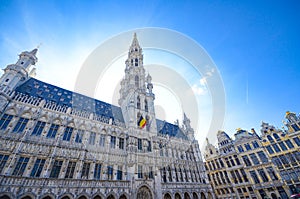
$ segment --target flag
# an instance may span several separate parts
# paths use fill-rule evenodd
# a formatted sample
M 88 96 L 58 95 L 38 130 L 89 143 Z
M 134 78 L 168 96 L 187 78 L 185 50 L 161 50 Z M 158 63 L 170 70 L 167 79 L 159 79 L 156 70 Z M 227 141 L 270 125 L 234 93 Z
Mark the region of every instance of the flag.
M 139 121 L 138 120 L 138 125 L 141 129 L 144 128 L 147 122 L 145 118 L 144 119 L 142 115 L 141 114 Z

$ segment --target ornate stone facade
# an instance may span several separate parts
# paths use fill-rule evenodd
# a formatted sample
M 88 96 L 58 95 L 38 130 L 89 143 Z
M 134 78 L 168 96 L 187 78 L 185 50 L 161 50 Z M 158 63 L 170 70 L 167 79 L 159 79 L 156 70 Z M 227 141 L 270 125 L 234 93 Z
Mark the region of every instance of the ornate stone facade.
M 190 125 L 190 120 L 184 115 L 183 127 L 156 119 L 154 107 L 155 96 L 152 91 L 153 87 L 151 76 L 144 73 L 142 50 L 135 34 L 126 59 L 125 76 L 121 83 L 119 107 L 76 93 L 51 85 L 34 78 L 37 49 L 20 54 L 17 63 L 9 65 L 4 69 L 4 73 L 0 79 L 0 183 L 0 198 L 44 199 L 103 198 L 115 199 L 136 198 L 140 199 L 179 198 L 214 198 L 212 189 L 208 181 L 198 144 L 194 137 L 194 132 Z M 141 127 L 141 120 L 143 120 L 145 127 Z
M 253 128 L 250 132 L 240 129 L 234 134 L 235 140 L 231 139 L 226 133 L 222 131 L 218 132 L 218 147 L 214 146 L 207 141 L 206 151 L 205 149 L 206 168 L 208 172 L 209 179 L 215 192 L 217 198 L 237 198 L 244 199 L 248 198 L 257 199 L 257 198 L 288 199 L 289 196 L 300 192 L 300 138 L 300 118 L 293 113 L 287 112 L 286 116 L 287 122 L 284 123 L 289 129 L 277 129 L 273 126 L 263 122 L 260 137 Z

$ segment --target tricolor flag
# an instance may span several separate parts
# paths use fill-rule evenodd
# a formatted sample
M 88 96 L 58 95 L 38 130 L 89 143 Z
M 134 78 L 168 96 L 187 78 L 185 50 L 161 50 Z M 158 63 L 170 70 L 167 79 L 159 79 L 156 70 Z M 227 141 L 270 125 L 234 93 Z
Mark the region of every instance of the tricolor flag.
M 147 122 L 145 118 L 144 119 L 142 115 L 141 114 L 139 121 L 138 120 L 138 125 L 141 129 L 144 128 Z

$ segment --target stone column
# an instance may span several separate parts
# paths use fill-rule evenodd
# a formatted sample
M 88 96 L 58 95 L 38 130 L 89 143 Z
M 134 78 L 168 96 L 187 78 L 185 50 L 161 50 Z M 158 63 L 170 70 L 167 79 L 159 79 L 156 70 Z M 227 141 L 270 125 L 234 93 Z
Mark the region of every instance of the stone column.
M 95 162 L 91 162 L 93 163 L 90 163 L 90 170 L 89 174 L 88 179 L 94 179 L 95 166 Z

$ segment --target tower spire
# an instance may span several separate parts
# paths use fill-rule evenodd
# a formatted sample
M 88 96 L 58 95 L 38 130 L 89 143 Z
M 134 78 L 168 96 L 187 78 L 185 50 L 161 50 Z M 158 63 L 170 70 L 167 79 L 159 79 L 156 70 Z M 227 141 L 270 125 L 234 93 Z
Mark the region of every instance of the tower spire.
M 143 56 L 142 49 L 137 38 L 137 34 L 135 32 L 133 35 L 133 39 L 129 48 L 128 57 L 125 62 L 126 66 L 125 71 L 125 75 L 121 83 L 121 87 L 119 91 L 120 95 L 119 104 L 121 106 L 125 122 L 129 127 L 137 127 L 137 122 L 140 118 L 144 118 L 147 121 L 145 129 L 150 132 L 155 132 L 156 126 L 156 122 L 154 106 L 154 102 L 155 96 L 152 91 L 153 87 L 151 75 L 146 75 L 145 69 L 143 65 Z
M 139 42 L 138 41 L 136 31 L 133 36 L 133 38 L 131 46 L 132 50 L 134 48 L 140 48 Z

